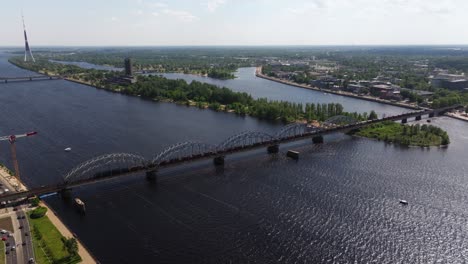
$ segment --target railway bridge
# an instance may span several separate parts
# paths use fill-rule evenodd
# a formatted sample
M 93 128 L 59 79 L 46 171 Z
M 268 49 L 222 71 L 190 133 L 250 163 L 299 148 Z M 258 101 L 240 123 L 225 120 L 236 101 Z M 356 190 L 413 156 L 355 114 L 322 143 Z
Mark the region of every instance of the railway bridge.
M 385 117 L 378 119 L 362 121 L 356 121 L 346 116 L 333 117 L 326 121 L 322 127 L 316 127 L 301 123 L 293 123 L 285 126 L 275 134 L 253 131 L 247 131 L 234 135 L 217 145 L 196 141 L 182 142 L 169 146 L 149 159 L 136 154 L 126 153 L 112 153 L 93 158 L 80 164 L 63 176 L 63 181 L 57 184 L 35 188 L 26 191 L 0 196 L 0 201 L 10 201 L 45 194 L 65 191 L 78 186 L 86 185 L 139 173 L 146 173 L 147 180 L 156 181 L 158 171 L 167 167 L 180 165 L 186 163 L 209 159 L 213 159 L 215 165 L 223 165 L 226 156 L 234 153 L 250 151 L 255 149 L 266 148 L 268 153 L 278 153 L 281 144 L 312 138 L 314 142 L 320 142 L 314 140 L 328 134 L 348 131 L 384 121 L 400 121 L 405 124 L 411 117 L 420 120 L 425 116 L 434 117 L 443 114 L 448 111 L 463 107 L 459 105 L 438 109 L 429 109 L 411 112 L 398 115 Z

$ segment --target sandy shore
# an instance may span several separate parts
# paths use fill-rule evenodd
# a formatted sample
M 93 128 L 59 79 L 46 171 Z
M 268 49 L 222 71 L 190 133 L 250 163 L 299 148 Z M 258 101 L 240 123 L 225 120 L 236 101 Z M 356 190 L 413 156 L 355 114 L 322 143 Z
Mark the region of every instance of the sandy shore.
M 73 237 L 73 234 L 71 232 L 60 219 L 56 216 L 54 211 L 47 205 L 47 204 L 43 203 L 41 205 L 48 208 L 48 210 L 46 214 L 50 220 L 59 231 L 61 234 L 67 238 Z M 88 264 L 94 264 L 98 262 L 94 259 L 94 258 L 78 239 L 79 238 L 76 238 L 78 243 L 78 252 L 82 259 L 81 263 Z

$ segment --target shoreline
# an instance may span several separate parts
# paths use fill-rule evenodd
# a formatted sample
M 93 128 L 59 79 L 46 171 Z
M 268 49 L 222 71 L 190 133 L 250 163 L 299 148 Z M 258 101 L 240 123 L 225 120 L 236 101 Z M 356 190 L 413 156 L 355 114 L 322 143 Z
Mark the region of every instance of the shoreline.
M 307 85 L 299 84 L 292 82 L 273 77 L 267 76 L 261 73 L 262 69 L 262 65 L 256 68 L 255 75 L 256 77 L 287 85 L 310 90 L 327 93 L 353 98 L 363 100 L 380 103 L 410 109 L 417 110 L 421 109 L 421 107 L 405 104 L 393 102 L 386 100 L 375 98 L 361 96 L 350 93 L 344 92 L 340 92 L 329 90 L 325 90 Z
M 328 93 L 340 96 L 348 97 L 356 99 L 390 105 L 407 109 L 417 110 L 426 109 L 431 109 L 417 106 L 394 102 L 386 100 L 376 98 L 360 96 L 358 95 L 346 92 L 340 92 L 329 90 L 323 90 L 319 88 L 307 85 L 303 85 L 288 81 L 272 77 L 267 76 L 261 73 L 262 66 L 257 66 L 255 72 L 255 76 L 259 78 L 299 88 L 320 92 Z M 132 96 L 141 97 L 137 95 L 124 94 L 119 91 L 110 90 L 87 82 L 66 77 L 62 78 L 64 80 L 87 86 L 96 88 L 97 89 L 129 96 Z M 468 122 L 468 118 L 466 119 L 452 114 L 446 113 L 443 115 L 458 120 Z M 25 68 L 17 64 L 10 60 L 7 61 L 12 64 L 22 69 L 27 70 L 33 72 L 32 70 Z M 37 72 L 36 73 L 48 76 L 52 76 Z M 145 98 L 149 100 L 155 101 L 154 99 L 150 98 Z M 198 75 L 209 78 L 208 76 Z M 178 103 L 176 102 L 169 102 L 172 103 Z M 171 73 L 177 73 L 176 71 Z M 155 75 L 150 73 L 149 75 Z M 197 75 L 196 73 L 191 75 Z
M 48 209 L 46 215 L 52 223 L 59 231 L 64 237 L 68 238 L 73 237 L 76 239 L 78 246 L 78 253 L 82 260 L 80 263 L 87 264 L 94 264 L 99 262 L 96 259 L 91 253 L 91 252 L 81 241 L 77 236 L 72 233 L 70 228 L 62 221 L 56 213 L 45 201 L 41 200 L 41 204 Z
M 58 216 L 55 212 L 45 201 L 41 200 L 41 204 L 49 210 L 46 215 L 52 223 L 59 231 L 61 235 L 67 238 L 73 237 L 77 240 L 78 248 L 78 253 L 82 260 L 80 263 L 89 264 L 93 263 L 93 264 L 97 263 L 96 258 L 92 255 L 90 250 L 87 249 L 78 237 L 74 236 L 70 229 L 65 224 Z M 0 168 L 0 178 L 1 176 L 6 184 L 10 185 L 9 187 L 11 188 L 18 184 L 16 191 L 27 191 L 28 189 L 26 185 L 8 172 L 7 168 L 3 164 Z

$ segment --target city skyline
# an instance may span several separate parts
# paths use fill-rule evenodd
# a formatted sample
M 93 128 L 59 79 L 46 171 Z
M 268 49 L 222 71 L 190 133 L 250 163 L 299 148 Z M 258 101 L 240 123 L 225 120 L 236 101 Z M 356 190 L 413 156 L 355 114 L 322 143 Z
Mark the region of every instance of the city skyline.
M 290 1 L 204 0 L 199 1 L 177 0 L 173 1 L 125 0 L 114 1 L 111 5 L 102 2 L 96 3 L 90 0 L 85 0 L 78 3 L 71 3 L 54 0 L 38 2 L 25 0 L 21 3 L 11 2 L 3 4 L 4 14 L 0 19 L 2 26 L 2 46 L 22 46 L 24 42 L 22 34 L 21 10 L 24 11 L 31 46 L 163 46 L 234 45 L 409 45 L 421 45 L 468 44 L 468 34 L 462 34 L 466 26 L 463 11 L 468 9 L 468 3 L 459 0 L 429 1 L 414 0 L 406 1 L 397 0 L 393 1 L 387 0 L 377 3 L 367 0 L 315 0 L 311 1 L 295 0 Z

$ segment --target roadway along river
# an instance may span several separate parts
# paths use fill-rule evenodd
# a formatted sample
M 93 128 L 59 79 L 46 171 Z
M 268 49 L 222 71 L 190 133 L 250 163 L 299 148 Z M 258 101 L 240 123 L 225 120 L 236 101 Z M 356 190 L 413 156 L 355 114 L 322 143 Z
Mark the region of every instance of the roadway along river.
M 468 146 L 467 123 L 443 117 L 432 122 L 448 130 L 452 143 L 447 149 L 402 148 L 375 141 L 339 135 L 328 136 L 324 145 L 298 144 L 290 147 L 302 151 L 299 162 L 286 159 L 284 153 L 274 156 L 253 153 L 242 159 L 228 158 L 226 167 L 222 169 L 199 165 L 164 173 L 158 185 L 147 184 L 142 176 L 118 180 L 74 190 L 73 194 L 86 202 L 87 216 L 77 214 L 73 206 L 57 197 L 46 198 L 60 216 L 103 263 L 317 263 L 324 262 L 347 263 L 430 263 L 435 262 L 460 263 L 468 258 L 467 205 L 468 169 L 465 150 Z M 22 173 L 28 185 L 35 186 L 57 181 L 61 175 L 80 162 L 100 154 L 114 152 L 137 152 L 149 157 L 171 143 L 192 139 L 216 143 L 237 132 L 245 130 L 278 131 L 279 125 L 233 115 L 162 103 L 153 103 L 138 98 L 119 95 L 60 80 L 0 84 L 1 135 L 37 129 L 39 136 L 18 141 L 18 156 Z M 290 98 L 315 98 L 319 101 L 338 101 L 349 107 L 366 111 L 374 109 L 392 114 L 404 109 L 314 92 L 258 80 L 252 77 L 254 85 L 242 78 L 225 82 L 244 81 L 246 85 L 238 85 L 261 97 L 286 95 Z M 26 72 L 6 63 L 6 54 L 0 54 L 0 75 L 18 75 Z M 2 143 L 0 161 L 9 164 L 8 144 Z M 398 199 L 408 199 L 409 205 L 405 207 L 399 205 Z M 238 73 L 253 74 L 252 69 L 243 69 Z M 69 154 L 62 150 L 67 147 L 73 148 Z

